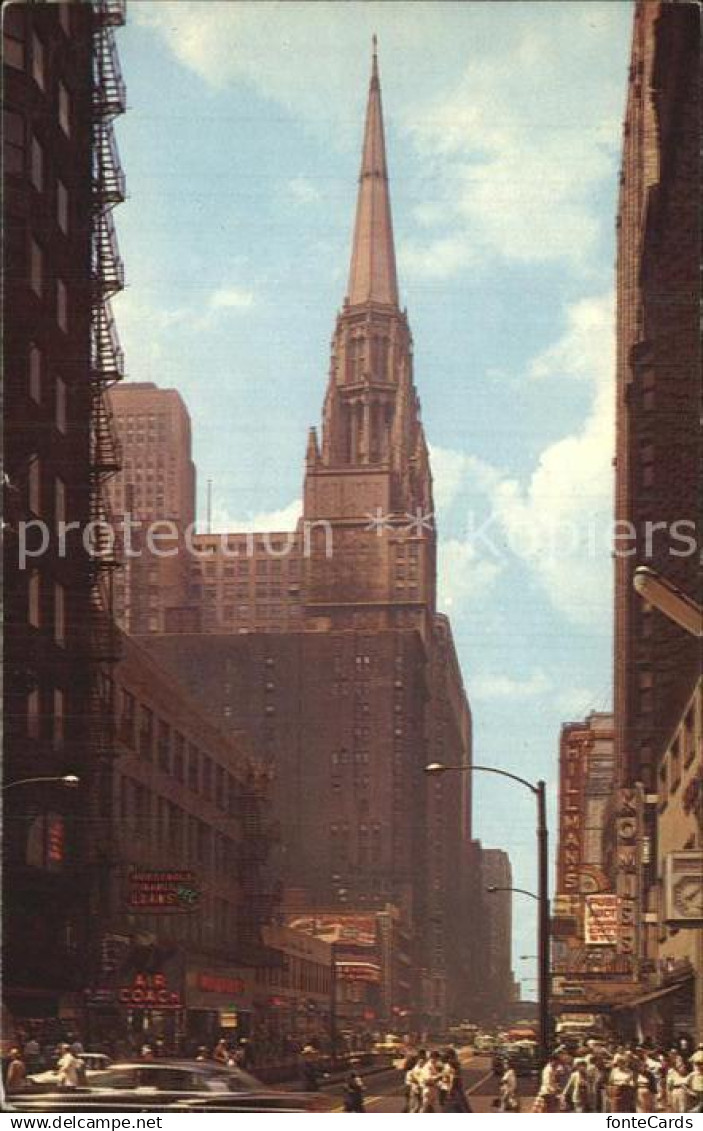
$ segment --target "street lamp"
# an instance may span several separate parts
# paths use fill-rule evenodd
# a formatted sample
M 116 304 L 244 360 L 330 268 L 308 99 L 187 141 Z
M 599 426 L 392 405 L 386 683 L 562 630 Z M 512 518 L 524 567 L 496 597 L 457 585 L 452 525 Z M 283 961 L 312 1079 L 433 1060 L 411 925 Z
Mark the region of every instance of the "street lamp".
M 642 598 L 691 634 L 700 638 L 703 634 L 703 608 L 695 601 L 663 576 L 646 566 L 640 566 L 635 569 L 633 577 L 633 585 L 636 591 Z
M 539 1031 L 541 1053 L 546 1059 L 550 1042 L 549 986 L 550 972 L 550 913 L 548 879 L 548 833 L 546 815 L 546 785 L 543 780 L 533 783 L 520 776 L 498 768 L 479 765 L 446 765 L 438 761 L 425 766 L 425 773 L 435 775 L 447 772 L 479 772 L 492 774 L 513 780 L 532 792 L 537 804 L 536 821 L 538 864 L 538 892 L 536 898 L 539 904 L 538 921 L 539 989 Z
M 61 776 L 39 776 L 16 780 L 3 785 L 2 788 L 5 791 L 21 786 L 40 783 L 49 783 L 60 784 L 68 788 L 75 788 L 80 785 L 81 779 L 76 775 L 68 774 Z

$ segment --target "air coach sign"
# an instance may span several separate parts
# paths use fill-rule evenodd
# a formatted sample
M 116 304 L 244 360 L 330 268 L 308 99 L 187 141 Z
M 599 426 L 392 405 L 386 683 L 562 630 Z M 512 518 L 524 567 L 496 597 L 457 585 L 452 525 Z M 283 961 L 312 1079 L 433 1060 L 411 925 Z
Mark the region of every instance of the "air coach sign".
M 130 1008 L 161 1010 L 182 1008 L 182 1001 L 180 992 L 170 986 L 166 975 L 158 973 L 153 974 L 137 973 L 130 985 L 122 985 L 118 991 L 118 999 L 121 1004 Z

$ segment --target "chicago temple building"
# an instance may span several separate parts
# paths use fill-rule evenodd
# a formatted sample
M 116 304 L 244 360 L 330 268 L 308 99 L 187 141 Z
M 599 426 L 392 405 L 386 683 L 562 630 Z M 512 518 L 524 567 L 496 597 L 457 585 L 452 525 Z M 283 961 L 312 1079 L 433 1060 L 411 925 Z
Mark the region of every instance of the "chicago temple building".
M 312 427 L 306 444 L 303 514 L 295 531 L 265 534 L 197 534 L 194 552 L 170 558 L 135 557 L 119 583 L 118 612 L 124 626 L 203 706 L 217 726 L 244 734 L 270 773 L 277 838 L 268 865 L 281 880 L 280 913 L 287 923 L 320 933 L 337 944 L 339 988 L 363 1002 L 360 983 L 382 977 L 377 1017 L 410 1016 L 421 1002 L 427 1019 L 461 1015 L 469 1006 L 472 935 L 468 921 L 477 869 L 472 867 L 470 774 L 426 776 L 422 768 L 432 760 L 461 765 L 471 760 L 471 718 L 448 619 L 436 611 L 436 539 L 430 463 L 415 382 L 411 329 L 399 299 L 378 66 L 373 56 L 347 293 L 335 324 L 321 432 Z M 175 391 L 134 383 L 114 390 L 112 399 L 126 464 L 113 486 L 113 511 L 170 519 L 185 529 L 195 508 L 187 410 Z M 151 427 L 157 452 L 159 435 L 170 453 L 161 487 L 140 457 Z M 380 922 L 392 961 L 381 965 L 361 944 L 377 934 Z
M 19 1029 L 48 1043 L 77 1032 L 89 1041 L 162 1039 L 170 1049 L 214 1041 L 222 1030 L 284 1040 L 341 1031 L 441 1031 L 448 1019 L 470 1017 L 483 988 L 478 846 L 471 838 L 471 774 L 426 775 L 427 763 L 471 764 L 471 717 L 448 620 L 436 611 L 436 533 L 430 464 L 413 369 L 412 336 L 398 290 L 378 67 L 374 51 L 347 293 L 335 324 L 321 427 L 306 438 L 303 514 L 290 531 L 195 533 L 195 481 L 189 412 L 178 390 L 123 379 L 123 358 L 108 301 L 124 281 L 111 212 L 125 192 L 111 120 L 126 107 L 115 36 L 124 18 L 123 0 L 97 0 L 91 5 L 15 5 L 5 31 L 12 151 L 5 163 L 13 315 L 8 344 L 6 615 L 6 820 L 3 973 L 5 1004 Z M 35 555 L 26 571 L 14 561 L 19 524 L 40 515 L 131 530 L 130 544 L 72 551 L 66 561 Z M 47 132 L 28 143 L 34 103 L 46 110 Z M 169 522 L 175 544 L 148 540 L 149 525 Z M 95 194 L 72 192 L 93 160 Z M 65 232 L 74 230 L 79 243 L 67 261 Z M 67 229 L 66 192 L 76 221 Z

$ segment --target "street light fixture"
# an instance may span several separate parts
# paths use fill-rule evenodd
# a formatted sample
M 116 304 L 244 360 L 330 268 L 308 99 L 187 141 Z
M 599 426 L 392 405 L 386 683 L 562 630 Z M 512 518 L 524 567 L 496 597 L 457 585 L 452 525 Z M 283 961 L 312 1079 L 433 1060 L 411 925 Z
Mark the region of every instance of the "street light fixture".
M 3 785 L 2 788 L 5 791 L 21 786 L 40 783 L 48 784 L 49 783 L 60 784 L 68 788 L 77 788 L 81 783 L 81 779 L 76 775 L 70 774 L 59 776 L 39 776 L 16 780 Z
M 539 993 L 539 1031 L 541 1053 L 546 1059 L 550 1042 L 550 1014 L 549 997 L 550 965 L 550 912 L 548 878 L 548 832 L 546 816 L 546 783 L 542 780 L 534 783 L 516 774 L 494 767 L 467 764 L 449 765 L 439 762 L 432 762 L 423 768 L 428 775 L 439 775 L 447 772 L 488 773 L 507 778 L 516 782 L 529 790 L 536 799 L 537 806 L 536 821 L 538 865 L 538 894 L 526 893 L 536 898 L 539 906 L 538 917 Z
M 490 885 L 486 887 L 486 891 L 490 893 L 504 892 L 517 893 L 527 896 L 539 902 L 539 896 L 535 893 L 523 888 L 510 886 L 504 886 Z
M 691 634 L 699 638 L 703 636 L 703 607 L 660 574 L 646 566 L 639 566 L 634 570 L 633 585 L 636 591 L 642 598 Z

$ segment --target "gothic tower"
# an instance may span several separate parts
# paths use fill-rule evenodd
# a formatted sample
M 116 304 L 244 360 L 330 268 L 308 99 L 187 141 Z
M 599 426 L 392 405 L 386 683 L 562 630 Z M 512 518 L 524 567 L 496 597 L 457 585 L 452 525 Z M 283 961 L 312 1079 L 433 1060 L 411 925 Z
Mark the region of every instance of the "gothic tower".
M 348 287 L 333 335 L 328 386 L 324 405 L 321 444 L 313 428 L 308 441 L 303 521 L 315 525 L 312 556 L 306 565 L 306 618 L 320 621 L 320 627 L 417 628 L 428 634 L 435 603 L 435 541 L 431 475 L 427 448 L 413 376 L 412 339 L 406 315 L 399 302 L 378 64 L 374 45 Z

